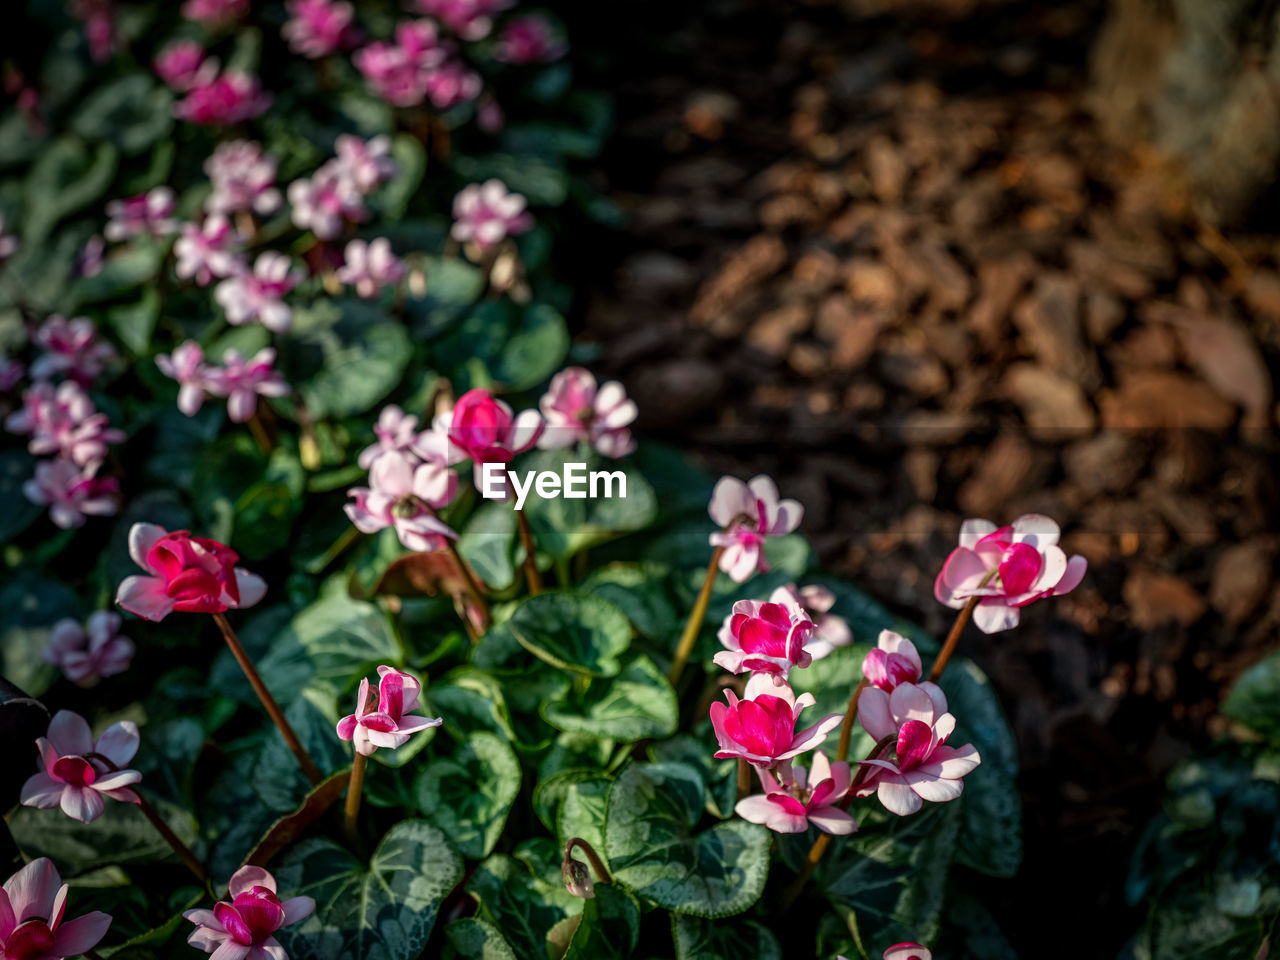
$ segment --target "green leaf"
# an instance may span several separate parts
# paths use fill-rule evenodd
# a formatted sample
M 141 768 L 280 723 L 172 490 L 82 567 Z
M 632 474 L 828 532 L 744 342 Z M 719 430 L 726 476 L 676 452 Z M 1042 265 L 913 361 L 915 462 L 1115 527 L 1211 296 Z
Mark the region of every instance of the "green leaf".
M 514 392 L 533 388 L 541 383 L 562 366 L 570 345 L 569 332 L 563 316 L 548 304 L 533 304 L 523 310 L 518 324 L 509 334 L 500 354 L 490 366 L 490 372 L 494 380 L 506 390 Z
M 501 180 L 514 192 L 523 194 L 533 206 L 558 206 L 565 201 L 568 191 L 568 176 L 564 169 L 555 164 L 536 157 L 503 153 L 479 157 L 458 154 L 453 162 L 458 175 L 467 181 L 478 182 L 495 177 Z
M 432 684 L 427 696 L 432 712 L 443 717 L 445 730 L 461 739 L 476 731 L 487 730 L 513 742 L 517 739 L 505 701 L 502 685 L 487 673 L 470 667 L 458 667 Z
M 102 198 L 115 175 L 117 162 L 117 151 L 111 144 L 101 143 L 92 152 L 84 142 L 72 137 L 61 137 L 40 154 L 27 177 L 24 194 L 23 243 L 34 247 L 40 243 L 60 220 Z
M 129 245 L 107 257 L 101 270 L 92 276 L 80 277 L 73 281 L 68 294 L 68 312 L 86 304 L 93 304 L 113 299 L 130 290 L 155 278 L 164 260 L 164 247 L 153 243 L 139 243 Z M 122 314 L 120 318 L 108 318 L 124 345 L 135 354 L 142 356 L 149 353 L 151 329 L 143 337 L 141 324 L 136 317 L 124 322 Z
M 617 675 L 621 669 L 619 657 L 630 644 L 631 630 L 625 614 L 614 605 L 597 597 L 575 592 L 548 592 L 526 599 L 513 613 L 508 625 L 522 646 L 540 659 L 558 668 L 586 676 L 605 677 Z
M 562 846 L 575 837 L 588 841 L 595 850 L 604 850 L 604 830 L 607 816 L 608 794 L 612 784 L 612 780 L 603 776 L 570 784 L 565 792 L 557 818 L 557 834 Z
M 388 320 L 375 306 L 352 300 L 330 300 L 315 304 L 307 311 L 298 311 L 298 335 L 291 345 L 290 354 L 306 354 L 311 365 L 317 366 L 299 389 L 312 416 L 342 418 L 364 413 L 386 397 L 401 381 L 413 351 L 408 334 L 401 323 Z
M 505 741 L 488 732 L 475 732 L 457 748 L 452 757 L 433 760 L 419 775 L 415 787 L 418 806 L 427 817 L 446 831 L 456 848 L 467 858 L 482 859 L 492 851 L 502 833 L 510 807 L 520 792 L 521 770 L 517 757 Z
M 396 164 L 396 174 L 384 187 L 381 194 L 381 207 L 384 217 L 389 220 L 398 220 L 403 217 L 410 201 L 422 182 L 427 166 L 427 155 L 425 149 L 420 141 L 406 134 L 396 134 L 391 145 L 391 152 Z
M 155 83 L 146 72 L 133 72 L 99 88 L 85 99 L 71 120 L 71 129 L 84 138 L 108 141 L 116 146 L 127 156 L 139 154 L 169 135 L 173 125 L 173 94 L 166 86 Z
M 640 908 L 634 897 L 615 883 L 597 883 L 594 888 L 594 897 L 585 902 L 581 918 L 571 938 L 562 960 L 606 960 L 613 957 L 622 960 L 630 957 L 637 944 L 640 930 Z
M 560 879 L 557 852 L 552 843 L 540 844 L 530 841 L 516 850 L 523 858 L 498 854 L 491 856 L 478 867 L 467 884 L 467 892 L 477 899 L 481 916 L 501 930 L 516 954 L 524 960 L 542 960 L 546 957 L 545 944 L 548 932 L 564 918 L 581 913 L 584 902 L 568 893 Z
M 278 814 L 289 813 L 299 805 L 312 786 L 303 773 L 294 754 L 274 725 L 264 725 L 266 741 L 254 766 L 252 777 L 256 796 L 261 805 Z M 309 689 L 285 708 L 285 717 L 324 776 L 349 764 L 345 746 L 335 735 L 333 718 L 340 713 L 331 693 L 325 690 Z
M 672 928 L 677 960 L 710 960 L 714 958 L 749 957 L 753 960 L 782 960 L 781 947 L 772 933 L 762 924 L 750 920 L 716 921 L 680 915 L 672 915 Z
M 531 492 L 525 507 L 538 549 L 556 558 L 570 557 L 582 550 L 649 526 L 657 513 L 656 498 L 648 482 L 637 472 L 612 461 L 606 462 L 593 452 L 571 449 L 538 452 L 527 455 L 521 462 L 521 470 L 548 471 L 563 476 L 567 464 L 579 464 L 583 467 L 575 476 L 577 492 L 586 492 L 580 497 L 559 496 L 552 498 L 542 498 Z
M 708 748 L 707 740 L 686 734 L 681 734 L 654 744 L 649 749 L 650 758 L 657 762 L 676 762 L 691 766 L 702 774 L 706 790 L 706 810 L 720 819 L 726 819 L 734 815 L 734 809 L 737 799 L 737 761 L 732 758 L 718 760 Z
M 135 804 L 108 800 L 103 813 L 91 823 L 85 824 L 71 819 L 57 810 L 40 810 L 29 807 L 18 807 L 9 818 L 9 828 L 20 843 L 23 852 L 32 858 L 46 856 L 55 862 L 65 877 L 104 865 L 176 858 L 168 845 Z M 197 829 L 195 821 L 186 810 L 163 800 L 155 800 L 152 805 L 183 842 L 191 846 L 196 843 Z
M 22 492 L 23 485 L 34 476 L 35 458 L 20 450 L 0 450 L 0 496 L 9 507 L 0 514 L 0 544 L 7 543 L 33 523 L 43 512 L 44 508 L 29 501 Z
M 641 655 L 630 661 L 617 676 L 607 680 L 596 680 L 583 692 L 574 692 L 566 699 L 544 703 L 540 713 L 548 723 L 562 731 L 585 734 L 627 743 L 645 739 L 667 737 L 675 732 L 678 722 L 678 706 L 675 693 L 668 681 L 648 657 Z
M 460 533 L 457 543 L 458 550 L 480 579 L 494 590 L 505 590 L 515 579 L 516 569 L 512 555 L 516 529 L 515 513 L 508 504 L 497 502 L 485 502 L 476 510 Z
M 1280 652 L 1275 652 L 1254 665 L 1240 677 L 1232 688 L 1223 707 L 1223 712 L 1232 719 L 1255 730 L 1272 740 L 1280 740 Z
M 389 829 L 367 866 L 330 840 L 316 838 L 304 842 L 288 852 L 273 871 L 282 894 L 312 896 L 317 902 L 316 911 L 303 922 L 277 931 L 275 935 L 293 960 L 414 960 L 425 948 L 442 901 L 463 877 L 462 860 L 439 829 L 421 820 L 404 820 Z
M 70 617 L 78 621 L 84 617 L 77 596 L 61 583 L 32 574 L 23 574 L 9 579 L 0 591 L 0 664 L 3 668 L 3 676 L 29 696 L 38 697 L 46 690 L 57 674 L 56 668 L 45 662 L 42 655 L 47 646 L 51 627 L 61 618 Z
M 677 634 L 682 626 L 674 602 L 665 586 L 671 572 L 665 566 L 649 563 L 641 564 L 617 562 L 595 570 L 579 587 L 581 591 L 598 596 L 615 604 L 627 615 L 637 633 L 651 639 L 663 641 Z
M 446 947 L 443 955 L 446 960 L 517 960 L 516 955 L 497 928 L 486 921 L 474 918 L 465 918 L 448 924 L 444 929 Z
M 757 901 L 763 891 L 768 872 L 770 835 L 766 828 L 739 820 L 726 821 L 700 832 L 693 831 L 704 810 L 704 786 L 699 771 L 680 763 L 632 764 L 622 771 L 610 792 L 606 828 L 606 854 L 615 879 L 640 896 L 677 913 L 713 918 L 740 914 Z
M 133 302 L 115 307 L 106 312 L 106 323 L 124 346 L 134 355 L 143 355 L 147 353 L 159 314 L 160 302 L 158 293 L 152 288 L 143 291 L 139 299 Z
M 313 662 L 316 681 L 329 685 L 336 693 L 341 693 L 378 665 L 403 662 L 403 651 L 390 630 L 383 612 L 372 604 L 351 599 L 346 593 L 343 578 L 338 577 L 327 582 L 319 600 L 304 609 L 294 617 L 290 630 Z

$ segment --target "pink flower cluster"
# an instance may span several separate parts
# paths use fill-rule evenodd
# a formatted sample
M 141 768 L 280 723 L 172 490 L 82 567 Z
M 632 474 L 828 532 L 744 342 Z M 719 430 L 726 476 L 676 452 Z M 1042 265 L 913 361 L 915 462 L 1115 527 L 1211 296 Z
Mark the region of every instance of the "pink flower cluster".
M 282 27 L 282 35 L 292 51 L 302 56 L 313 59 L 324 57 L 350 45 L 354 41 L 355 31 L 352 26 L 355 11 L 351 4 L 340 0 L 291 0 L 286 5 L 291 18 Z
M 117 511 L 118 482 L 113 478 L 98 476 L 111 444 L 122 442 L 125 434 L 111 427 L 107 415 L 99 412 L 84 388 L 103 372 L 116 354 L 110 345 L 99 339 L 95 325 L 87 318 L 68 319 L 53 315 L 36 331 L 33 340 L 42 351 L 28 371 L 36 381 L 22 393 L 22 406 L 6 418 L 3 426 L 8 433 L 29 436 L 28 449 L 33 455 L 53 457 L 36 464 L 34 477 L 23 485 L 24 494 L 30 502 L 49 507 L 50 520 L 66 530 L 81 526 L 88 515 L 111 515 Z M 7 387 L 16 386 L 22 377 L 21 364 L 11 363 L 5 367 Z M 58 376 L 69 378 L 55 385 L 51 378 Z
M 527 201 L 522 195 L 510 192 L 502 182 L 496 179 L 491 179 L 482 184 L 471 184 L 458 193 L 453 204 L 454 223 L 451 230 L 451 237 L 460 243 L 474 243 L 482 252 L 491 249 L 507 237 L 526 233 L 535 222 L 527 210 Z
M 487 36 L 492 28 L 493 16 L 498 12 L 512 6 L 515 0 L 416 0 L 416 6 L 419 12 L 436 18 L 462 39 L 469 41 L 480 40 Z
M 280 901 L 274 876 L 261 867 L 246 864 L 230 878 L 228 894 L 230 901 L 220 901 L 211 909 L 189 909 L 182 916 L 196 925 L 188 937 L 188 944 L 223 960 L 287 960 L 287 954 L 273 935 L 279 928 L 302 921 L 315 910 L 315 900 L 307 895 Z
M 221 366 L 205 363 L 202 347 L 191 340 L 178 346 L 171 355 L 161 354 L 156 357 L 157 366 L 163 374 L 179 383 L 178 408 L 188 416 L 192 416 L 200 409 L 206 396 L 227 397 L 228 415 L 233 422 L 242 423 L 252 418 L 257 407 L 259 397 L 280 397 L 289 393 L 289 386 L 274 369 L 276 350 L 267 347 L 248 359 L 232 348 L 224 352 Z
M 240 19 L 249 11 L 249 0 L 186 0 L 181 7 L 182 16 L 211 28 L 223 27 Z
M 244 256 L 238 250 L 240 238 L 229 220 L 223 214 L 211 214 L 205 218 L 202 224 L 185 223 L 180 226 L 181 234 L 173 247 L 176 258 L 175 271 L 180 279 L 194 279 L 199 286 L 207 286 L 215 280 L 238 275 L 246 270 Z
M 440 38 L 435 23 L 429 20 L 401 21 L 395 28 L 394 41 L 376 41 L 360 49 L 354 56 L 354 63 L 377 95 L 392 105 L 403 107 L 415 106 L 429 99 L 436 108 L 443 110 L 460 103 L 474 100 L 481 92 L 482 82 L 479 76 L 467 68 L 457 58 L 453 44 Z
M 257 322 L 275 333 L 285 333 L 292 327 L 293 310 L 283 299 L 304 277 L 304 272 L 294 268 L 289 255 L 275 251 L 264 251 L 258 255 L 252 270 L 243 269 L 218 283 L 214 290 L 214 299 L 224 309 L 228 323 L 236 326 Z
M 272 103 L 272 97 L 263 91 L 259 79 L 255 76 L 235 70 L 219 70 L 220 66 L 216 59 L 211 58 L 202 63 L 193 74 L 184 78 L 187 84 L 184 98 L 174 105 L 174 115 L 179 119 L 199 125 L 227 126 L 253 119 L 265 113 Z
M 122 621 L 119 615 L 109 610 L 99 610 L 91 615 L 83 626 L 75 618 L 64 618 L 53 625 L 50 632 L 49 644 L 43 653 L 44 660 L 61 668 L 67 679 L 79 686 L 86 688 L 97 685 L 101 679 L 119 674 L 127 670 L 135 651 L 134 641 L 120 633 Z
M 340 135 L 336 143 L 336 157 L 322 165 L 311 177 L 293 182 L 288 189 L 292 220 L 299 229 L 310 229 L 319 239 L 329 241 L 337 238 L 347 223 L 358 223 L 368 218 L 365 201 L 368 194 L 394 175 L 396 168 L 390 154 L 390 139 L 383 135 L 367 141 L 348 135 Z
M 205 162 L 204 169 L 213 186 L 213 192 L 206 201 L 205 208 L 209 213 L 230 215 L 241 212 L 251 212 L 263 216 L 273 213 L 281 204 L 281 195 L 275 184 L 277 166 L 275 159 L 263 153 L 259 144 L 251 141 L 238 140 L 222 142 Z
M 554 62 L 564 55 L 567 48 L 545 17 L 535 14 L 531 14 L 512 19 L 505 24 L 499 35 L 494 51 L 495 58 L 503 62 L 517 65 Z
M 106 211 L 109 219 L 103 233 L 108 241 L 117 242 L 141 235 L 160 237 L 176 232 L 177 224 L 173 217 L 175 198 L 172 189 L 166 186 L 159 186 L 147 192 L 122 200 L 113 201 L 107 205 Z
M 441 725 L 442 719 L 410 714 L 419 706 L 421 683 L 409 674 L 386 665 L 377 667 L 379 681 L 377 693 L 371 697 L 370 685 L 367 678 L 361 678 L 355 712 L 342 718 L 337 724 L 336 731 L 339 738 L 353 743 L 358 754 L 370 757 L 378 748 L 395 749 L 403 745 L 412 734 Z
M 615 380 L 600 385 L 589 371 L 579 367 L 570 367 L 559 372 L 552 378 L 548 391 L 540 400 L 540 408 L 547 425 L 536 444 L 542 449 L 562 449 L 581 442 L 592 446 L 601 454 L 615 459 L 623 457 L 634 451 L 636 445 L 629 428 L 638 413 L 635 403 L 628 398 L 624 386 Z
M 815 623 L 810 612 L 826 612 L 834 602 L 834 597 L 825 588 L 810 586 L 798 592 L 793 584 L 777 588 L 767 602 L 741 600 L 736 602 L 717 635 L 725 650 L 717 653 L 713 659 L 719 665 L 735 675 L 750 671 L 777 675 L 785 680 L 792 668 L 804 668 L 835 650 L 852 642 L 851 632 L 843 619 L 833 615 L 820 616 Z
M 354 287 L 358 295 L 363 298 L 372 298 L 384 289 L 397 286 L 405 277 L 406 271 L 404 263 L 391 250 L 390 241 L 385 238 L 379 238 L 369 242 L 362 240 L 351 240 L 344 249 L 344 263 L 336 272 L 337 279 L 344 284 Z

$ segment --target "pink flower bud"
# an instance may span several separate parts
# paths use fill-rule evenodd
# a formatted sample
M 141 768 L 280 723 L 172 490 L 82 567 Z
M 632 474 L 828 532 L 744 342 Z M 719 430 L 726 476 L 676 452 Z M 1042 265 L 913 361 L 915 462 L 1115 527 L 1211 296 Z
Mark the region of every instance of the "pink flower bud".
M 175 611 L 213 613 L 253 606 L 266 594 L 266 584 L 260 577 L 235 566 L 239 556 L 228 547 L 214 540 L 194 537 L 187 530 L 168 532 L 154 524 L 136 523 L 129 532 L 129 552 L 134 561 L 149 573 L 127 577 L 119 586 L 116 603 L 147 620 L 158 621 Z

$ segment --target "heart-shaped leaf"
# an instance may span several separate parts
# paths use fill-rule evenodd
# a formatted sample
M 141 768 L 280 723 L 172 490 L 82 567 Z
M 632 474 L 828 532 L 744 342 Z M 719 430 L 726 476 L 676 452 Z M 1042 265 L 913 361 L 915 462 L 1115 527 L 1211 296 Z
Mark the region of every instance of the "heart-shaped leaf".
M 526 599 L 513 613 L 508 626 L 519 642 L 534 655 L 558 668 L 587 676 L 605 677 L 617 675 L 622 668 L 618 658 L 628 647 L 631 637 L 630 625 L 624 613 L 609 602 L 587 594 L 568 592 L 548 592 Z
M 681 915 L 672 915 L 672 928 L 677 960 L 700 960 L 712 957 L 750 957 L 754 960 L 782 960 L 781 947 L 772 933 L 760 923 L 748 920 L 721 922 Z
M 634 897 L 624 889 L 613 883 L 597 883 L 594 888 L 595 897 L 586 901 L 579 921 L 568 944 L 562 960 L 607 960 L 612 957 L 621 960 L 631 957 L 638 940 L 640 928 L 640 908 Z
M 595 680 L 583 693 L 573 693 L 565 699 L 546 702 L 541 709 L 543 718 L 559 730 L 626 742 L 669 736 L 675 732 L 678 722 L 678 706 L 675 693 L 667 679 L 648 657 L 641 655 L 632 659 L 616 677 Z
M 307 653 L 315 668 L 315 681 L 329 685 L 336 692 L 344 691 L 368 671 L 380 664 L 393 664 L 402 661 L 402 651 L 398 642 L 391 633 L 384 615 L 375 605 L 351 599 L 346 593 L 345 578 L 337 576 L 327 584 L 319 600 L 299 612 L 292 621 L 290 631 Z
M 468 917 L 448 924 L 444 929 L 446 947 L 443 956 L 446 960 L 517 960 L 516 955 L 497 928 L 484 920 Z
M 470 858 L 481 859 L 492 851 L 502 832 L 509 808 L 519 794 L 521 779 L 520 761 L 505 741 L 489 732 L 475 732 L 450 757 L 433 760 L 420 774 L 415 787 L 418 806 L 431 820 L 445 830 L 458 850 Z
M 546 936 L 556 924 L 568 917 L 581 913 L 584 902 L 568 893 L 560 877 L 558 851 L 550 840 L 527 842 L 517 849 L 516 856 L 492 855 L 478 867 L 467 883 L 467 891 L 479 900 L 481 916 L 499 928 L 518 956 L 525 960 L 539 960 L 546 956 Z

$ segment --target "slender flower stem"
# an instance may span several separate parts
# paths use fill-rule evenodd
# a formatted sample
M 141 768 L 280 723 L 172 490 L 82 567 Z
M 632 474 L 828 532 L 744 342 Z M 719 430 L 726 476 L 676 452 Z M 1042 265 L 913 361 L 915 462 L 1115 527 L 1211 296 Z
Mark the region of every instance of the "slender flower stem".
M 365 769 L 367 764 L 367 758 L 360 753 L 356 753 L 353 764 L 346 796 L 344 815 L 344 832 L 350 844 L 354 847 L 359 847 L 359 837 L 357 819 L 361 804 Z
M 543 587 L 541 577 L 537 567 L 536 553 L 533 534 L 523 511 L 516 509 L 515 513 L 517 518 L 521 541 L 525 551 L 524 569 L 530 594 L 536 596 L 541 593 Z
M 612 879 L 607 867 L 589 842 L 579 837 L 573 837 L 566 844 L 564 854 L 564 861 L 568 862 L 571 858 L 572 851 L 575 846 L 582 850 L 596 875 L 596 882 L 603 883 L 609 883 Z
M 319 769 L 307 752 L 243 648 L 223 613 L 214 613 L 213 616 L 221 631 L 225 640 L 266 710 L 297 759 L 304 773 L 313 785 L 320 783 L 323 777 Z
M 929 673 L 928 680 L 932 682 L 937 682 L 954 651 L 962 632 L 972 616 L 974 610 L 981 600 L 981 596 L 971 596 L 958 614 L 947 636 L 941 651 Z M 985 586 L 993 577 L 998 570 L 993 568 L 979 583 L 979 587 Z
M 840 732 L 837 747 L 837 762 L 843 762 L 847 761 L 853 726 L 857 713 L 858 702 L 863 691 L 869 684 L 864 676 L 859 682 L 850 698 Z
M 737 800 L 740 801 L 749 795 L 751 787 L 751 775 L 750 764 L 746 759 L 739 757 L 737 763 Z
M 690 655 L 705 616 L 718 571 L 718 567 L 724 548 L 718 546 L 713 550 L 703 584 L 678 644 L 668 676 L 673 687 L 679 679 Z
M 268 455 L 272 453 L 274 445 L 266 431 L 256 412 L 247 420 L 247 424 L 254 439 L 262 453 Z
M 492 621 L 491 614 L 474 573 L 469 565 L 458 549 L 454 540 L 446 538 L 448 549 L 456 563 L 465 582 L 473 602 L 480 612 L 483 625 L 486 629 Z M 470 623 L 464 616 L 464 622 L 470 630 Z M 473 637 L 474 643 L 479 637 Z

